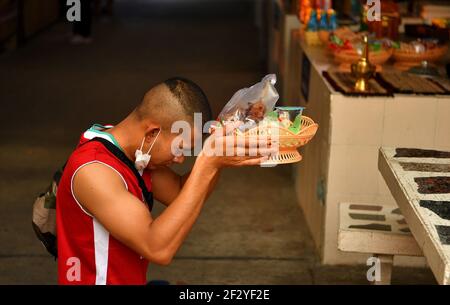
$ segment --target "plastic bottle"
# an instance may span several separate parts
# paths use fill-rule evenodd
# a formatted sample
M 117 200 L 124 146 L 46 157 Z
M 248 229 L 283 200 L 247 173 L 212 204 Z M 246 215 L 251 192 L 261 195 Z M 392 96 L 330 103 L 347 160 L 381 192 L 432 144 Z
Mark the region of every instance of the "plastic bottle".
M 309 21 L 307 26 L 307 30 L 309 31 L 313 31 L 313 32 L 317 31 L 318 27 L 317 22 L 317 17 L 316 12 L 315 10 L 311 10 L 311 15 L 310 13 Z
M 328 23 L 329 29 L 329 31 L 335 31 L 337 28 L 337 17 L 336 13 L 334 9 L 329 9 L 328 11 L 329 25 Z

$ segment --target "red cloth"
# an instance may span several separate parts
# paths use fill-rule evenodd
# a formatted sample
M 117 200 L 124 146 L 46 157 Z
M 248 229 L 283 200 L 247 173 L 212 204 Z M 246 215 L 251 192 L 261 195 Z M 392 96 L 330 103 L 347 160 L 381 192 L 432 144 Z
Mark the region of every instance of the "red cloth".
M 146 284 L 146 273 L 149 262 L 110 235 L 97 220 L 86 213 L 77 202 L 72 193 L 72 179 L 77 170 L 90 162 L 101 162 L 113 168 L 122 178 L 129 192 L 141 200 L 146 207 L 143 196 L 136 177 L 131 170 L 111 153 L 100 142 L 90 142 L 78 147 L 69 158 L 60 181 L 57 192 L 57 215 L 56 220 L 57 224 L 58 254 L 58 284 Z M 146 169 L 143 176 L 149 191 L 151 191 L 151 179 L 150 172 Z M 82 136 L 80 140 L 80 144 L 89 140 Z

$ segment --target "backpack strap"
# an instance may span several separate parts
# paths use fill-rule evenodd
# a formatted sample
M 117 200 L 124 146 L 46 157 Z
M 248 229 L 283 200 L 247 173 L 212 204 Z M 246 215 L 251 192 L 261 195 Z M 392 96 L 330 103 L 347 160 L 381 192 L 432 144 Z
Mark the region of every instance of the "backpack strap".
M 126 156 L 124 152 L 115 145 L 109 141 L 103 138 L 95 137 L 88 142 L 96 141 L 102 143 L 105 147 L 107 149 L 123 163 L 133 172 L 137 179 L 145 200 L 151 212 L 153 206 L 153 193 L 149 192 L 143 179 L 135 167 L 133 162 Z

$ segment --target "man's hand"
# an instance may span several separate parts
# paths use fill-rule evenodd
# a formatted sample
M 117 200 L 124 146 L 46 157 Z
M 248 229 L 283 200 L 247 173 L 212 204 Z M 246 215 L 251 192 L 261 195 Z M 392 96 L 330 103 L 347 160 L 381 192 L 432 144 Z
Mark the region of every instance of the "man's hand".
M 225 167 L 233 167 L 259 165 L 268 159 L 269 155 L 275 153 L 278 147 L 276 142 L 269 137 L 247 137 L 235 135 L 233 131 L 235 126 L 229 126 L 226 128 L 217 128 L 205 141 L 201 152 L 198 158 L 211 166 L 219 169 Z
M 276 141 L 272 139 L 268 138 L 253 139 L 245 141 L 244 137 L 240 137 L 233 135 L 235 128 L 241 123 L 227 125 L 227 128 L 215 128 L 211 129 L 212 135 L 205 141 L 204 148 L 196 163 L 204 163 L 214 168 L 245 166 L 258 165 L 266 160 L 268 154 L 276 152 Z M 163 167 L 152 171 L 152 188 L 155 198 L 167 206 L 177 197 L 190 174 L 190 173 L 180 176 L 168 167 Z M 209 188 L 208 194 L 211 193 L 218 179 L 218 173 Z M 217 148 L 222 145 L 222 150 Z M 254 155 L 249 155 L 250 151 Z

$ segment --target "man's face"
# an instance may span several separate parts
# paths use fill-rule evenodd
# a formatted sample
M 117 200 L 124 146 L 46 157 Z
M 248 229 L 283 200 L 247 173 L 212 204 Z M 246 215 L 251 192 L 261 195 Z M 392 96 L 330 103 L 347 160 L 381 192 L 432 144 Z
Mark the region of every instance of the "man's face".
M 176 163 L 180 164 L 184 162 L 186 154 L 192 150 L 194 146 L 195 135 L 201 139 L 202 133 L 191 125 L 191 132 L 183 134 L 177 133 L 172 133 L 168 130 L 162 130 L 160 134 L 156 140 L 151 152 L 151 160 L 147 168 L 150 169 L 154 169 L 163 166 L 168 166 Z

